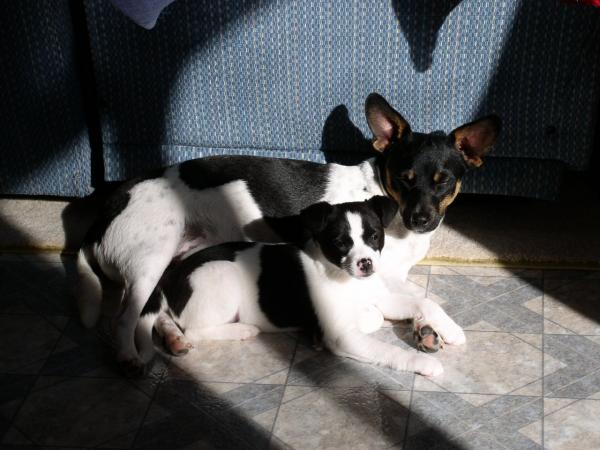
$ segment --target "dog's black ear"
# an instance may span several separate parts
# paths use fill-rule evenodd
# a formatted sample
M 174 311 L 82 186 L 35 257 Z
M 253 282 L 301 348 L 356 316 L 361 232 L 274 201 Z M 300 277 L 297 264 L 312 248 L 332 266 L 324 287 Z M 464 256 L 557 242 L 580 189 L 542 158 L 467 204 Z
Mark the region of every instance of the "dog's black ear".
M 399 208 L 397 202 L 387 197 L 383 196 L 375 196 L 370 199 L 367 202 L 370 206 L 380 218 L 383 226 L 385 228 L 390 225 L 397 213 Z
M 319 234 L 325 227 L 333 211 L 333 206 L 326 202 L 320 202 L 303 209 L 300 213 L 301 225 L 314 236 Z
M 367 98 L 365 104 L 365 113 L 370 128 L 374 136 L 373 147 L 378 151 L 383 152 L 390 146 L 393 140 L 399 140 L 411 135 L 411 129 L 407 121 L 395 110 L 390 105 L 382 96 L 376 93 L 371 93 Z
M 501 130 L 501 119 L 496 115 L 490 115 L 473 122 L 464 125 L 451 132 L 449 136 L 452 145 L 461 153 L 468 164 L 474 167 L 480 167 L 483 163 L 483 158 L 494 144 Z

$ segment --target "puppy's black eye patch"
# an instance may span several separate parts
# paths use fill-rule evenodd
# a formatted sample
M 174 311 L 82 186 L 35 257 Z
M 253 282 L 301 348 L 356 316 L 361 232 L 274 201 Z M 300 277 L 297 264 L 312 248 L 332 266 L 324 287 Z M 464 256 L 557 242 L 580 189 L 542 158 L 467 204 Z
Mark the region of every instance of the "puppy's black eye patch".
M 351 248 L 353 243 L 352 239 L 348 236 L 342 235 L 343 236 L 334 237 L 332 240 L 333 245 L 339 249 L 342 250 L 350 249 Z

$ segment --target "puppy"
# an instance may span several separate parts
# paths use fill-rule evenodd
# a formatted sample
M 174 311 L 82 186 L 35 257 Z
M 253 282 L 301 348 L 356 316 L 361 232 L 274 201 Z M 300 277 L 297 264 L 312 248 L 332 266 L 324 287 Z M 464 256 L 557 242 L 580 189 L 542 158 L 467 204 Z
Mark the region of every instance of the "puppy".
M 153 355 L 152 329 L 158 319 L 168 314 L 184 333 L 185 338 L 192 342 L 215 339 L 244 339 L 257 335 L 260 331 L 271 332 L 300 329 L 322 337 L 323 344 L 336 354 L 400 370 L 416 370 L 426 376 L 433 376 L 442 372 L 441 364 L 429 356 L 403 350 L 370 337 L 366 333 L 380 327 L 381 315 L 372 323 L 364 323 L 364 309 L 377 309 L 378 302 L 388 293 L 377 273 L 385 237 L 383 228 L 391 223 L 398 209 L 396 201 L 377 195 L 368 201 L 333 205 L 323 202 L 304 209 L 299 216 L 301 226 L 309 238 L 302 250 L 292 245 L 243 242 L 226 243 L 190 254 L 168 272 L 144 309 L 136 330 L 136 339 L 141 356 L 145 362 Z
M 465 340 L 464 332 L 436 304 L 415 294 L 405 280 L 410 268 L 426 255 L 432 234 L 459 191 L 463 174 L 471 167 L 478 167 L 498 136 L 501 120 L 492 115 L 459 127 L 447 135 L 414 133 L 407 121 L 378 94 L 371 94 L 367 99 L 365 109 L 369 125 L 374 135 L 373 147 L 377 156 L 354 166 L 310 163 L 305 161 L 233 156 L 214 157 L 188 161 L 123 184 L 107 201 L 99 217 L 89 231 L 77 259 L 79 280 L 78 299 L 82 323 L 92 327 L 98 319 L 106 286 L 121 285 L 122 309 L 115 326 L 117 357 L 127 371 L 134 373 L 143 368 L 134 343 L 135 328 L 141 312 L 168 265 L 189 250 L 234 241 L 283 242 L 285 234 L 264 217 L 296 216 L 304 207 L 324 201 L 332 204 L 365 200 L 377 195 L 387 196 L 399 204 L 399 212 L 386 231 L 386 246 L 382 254 L 379 274 L 388 289 L 398 300 L 379 311 L 388 319 L 420 316 L 420 325 L 431 327 L 447 344 L 462 344 Z

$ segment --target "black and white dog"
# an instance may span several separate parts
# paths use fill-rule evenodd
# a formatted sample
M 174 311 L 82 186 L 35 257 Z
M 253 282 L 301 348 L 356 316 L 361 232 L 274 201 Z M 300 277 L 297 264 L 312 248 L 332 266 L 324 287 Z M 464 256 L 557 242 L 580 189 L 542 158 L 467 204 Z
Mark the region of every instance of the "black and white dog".
M 447 344 L 462 344 L 466 339 L 460 327 L 435 303 L 414 294 L 405 280 L 410 268 L 427 254 L 432 232 L 439 226 L 448 206 L 458 194 L 462 177 L 468 168 L 481 166 L 483 157 L 494 143 L 500 131 L 500 119 L 492 115 L 457 128 L 448 135 L 413 133 L 407 121 L 378 94 L 370 94 L 366 102 L 367 120 L 375 138 L 373 144 L 379 155 L 356 166 L 328 165 L 299 161 L 250 157 L 214 157 L 188 161 L 168 168 L 150 177 L 127 182 L 108 199 L 101 215 L 90 230 L 78 256 L 79 290 L 78 297 L 82 322 L 90 327 L 98 320 L 105 282 L 122 286 L 123 308 L 116 325 L 117 358 L 135 371 L 142 366 L 135 344 L 135 329 L 141 312 L 165 270 L 172 260 L 190 250 L 227 242 L 245 240 L 275 242 L 282 240 L 274 221 L 264 219 L 295 215 L 309 205 L 324 201 L 333 204 L 365 200 L 377 195 L 385 195 L 397 201 L 400 210 L 386 231 L 386 245 L 381 257 L 379 275 L 396 300 L 380 310 L 384 317 L 391 319 L 420 318 L 420 323 L 431 326 Z M 407 370 L 425 372 L 423 358 L 400 365 Z
M 190 254 L 167 270 L 155 292 L 144 308 L 136 332 L 136 340 L 142 360 L 148 361 L 154 353 L 152 334 L 154 326 L 160 334 L 164 323 L 175 322 L 177 330 L 183 330 L 183 338 L 190 343 L 203 340 L 244 339 L 257 335 L 260 331 L 275 332 L 301 328 L 319 339 L 335 354 L 400 370 L 417 367 L 422 375 L 433 376 L 441 372 L 441 366 L 435 359 L 415 352 L 407 352 L 393 345 L 382 342 L 366 335 L 382 326 L 383 317 L 369 312 L 387 309 L 397 301 L 376 274 L 384 241 L 384 227 L 391 223 L 398 210 L 398 203 L 386 197 L 377 196 L 367 201 L 338 204 L 318 203 L 303 210 L 298 219 L 308 239 L 302 250 L 290 244 L 261 244 L 249 242 L 231 242 L 204 249 Z

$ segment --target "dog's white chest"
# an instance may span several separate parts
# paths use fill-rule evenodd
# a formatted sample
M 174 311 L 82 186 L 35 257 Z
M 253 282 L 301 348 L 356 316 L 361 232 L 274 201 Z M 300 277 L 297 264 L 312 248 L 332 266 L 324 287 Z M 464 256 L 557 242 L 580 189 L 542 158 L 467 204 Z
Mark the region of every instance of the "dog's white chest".
M 380 275 L 388 287 L 392 290 L 398 290 L 406 280 L 409 270 L 417 263 L 425 257 L 429 249 L 432 233 L 427 233 L 419 234 L 408 231 L 403 225 L 399 215 L 386 232 L 386 238 L 384 247 L 381 256 L 381 268 Z

